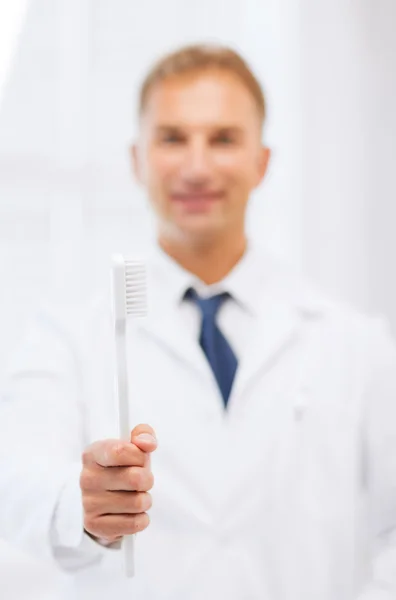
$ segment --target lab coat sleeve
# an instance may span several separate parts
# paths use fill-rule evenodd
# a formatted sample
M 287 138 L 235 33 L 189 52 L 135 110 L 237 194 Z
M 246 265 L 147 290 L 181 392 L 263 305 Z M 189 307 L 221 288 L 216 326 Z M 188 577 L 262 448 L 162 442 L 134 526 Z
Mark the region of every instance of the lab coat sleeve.
M 50 536 L 54 556 L 59 564 L 66 570 L 72 571 L 96 562 L 110 550 L 117 550 L 121 548 L 121 543 L 105 544 L 96 541 L 84 532 L 82 500 L 79 482 L 81 467 L 81 463 L 77 463 L 70 469 L 70 475 L 63 488 L 56 504 Z
M 372 542 L 371 565 L 371 580 L 362 593 L 358 596 L 358 600 L 396 600 L 396 594 L 396 347 L 384 322 L 378 322 L 370 344 L 371 379 L 367 387 L 364 423 L 365 461 L 366 465 L 366 480 L 369 502 L 370 530 Z
M 81 469 L 81 454 L 85 444 L 82 392 L 82 378 L 81 365 L 72 336 L 54 310 L 42 309 L 10 364 L 1 387 L 0 402 L 0 536 L 38 558 L 57 562 L 61 567 L 76 568 L 100 559 L 103 549 L 83 533 L 81 496 L 79 486 L 79 476 Z

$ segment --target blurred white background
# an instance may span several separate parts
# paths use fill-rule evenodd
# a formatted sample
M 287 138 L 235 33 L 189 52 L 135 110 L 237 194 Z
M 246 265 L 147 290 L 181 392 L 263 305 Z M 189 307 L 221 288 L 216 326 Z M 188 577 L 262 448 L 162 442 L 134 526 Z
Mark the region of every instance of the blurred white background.
M 12 33 L 20 27 L 15 11 L 15 28 L 10 21 L 10 5 L 23 7 L 24 1 L 0 0 L 0 19 L 3 42 L 0 46 L 0 274 L 2 283 L 0 302 L 0 377 L 34 307 L 53 279 L 60 285 L 67 281 L 76 262 L 90 268 L 86 286 L 95 285 L 106 274 L 107 256 L 114 250 L 145 248 L 150 237 L 150 221 L 144 196 L 131 179 L 128 161 L 128 146 L 134 134 L 134 111 L 137 87 L 150 63 L 162 53 L 186 42 L 217 40 L 231 44 L 246 56 L 264 85 L 270 107 L 266 137 L 274 152 L 269 179 L 252 201 L 250 226 L 253 237 L 305 272 L 330 292 L 366 311 L 385 313 L 396 331 L 396 287 L 393 261 L 396 254 L 394 227 L 396 220 L 394 166 L 396 155 L 396 3 L 392 0 L 299 0 L 201 0 L 195 3 L 182 0 L 146 0 L 142 3 L 129 0 L 30 0 L 9 68 L 3 68 L 12 48 Z M 48 569 L 37 566 L 0 542 L 0 596 L 3 600 L 31 598 L 45 600 L 53 583 Z M 7 49 L 3 32 L 8 32 Z

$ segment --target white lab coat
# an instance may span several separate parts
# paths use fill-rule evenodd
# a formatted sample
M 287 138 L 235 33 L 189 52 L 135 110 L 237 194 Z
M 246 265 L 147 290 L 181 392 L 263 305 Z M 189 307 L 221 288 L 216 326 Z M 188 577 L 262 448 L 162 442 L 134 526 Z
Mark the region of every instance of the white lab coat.
M 160 298 L 167 281 L 158 273 L 150 273 L 150 318 L 130 329 L 129 362 L 131 368 L 133 424 L 148 422 L 155 428 L 160 445 L 152 460 L 155 482 L 150 528 L 137 536 L 135 580 L 124 579 L 121 553 L 87 540 L 77 549 L 83 526 L 78 484 L 81 451 L 89 442 L 118 435 L 114 396 L 114 356 L 108 307 L 101 301 L 85 309 L 70 302 L 43 310 L 12 367 L 0 409 L 0 535 L 46 559 L 55 561 L 70 574 L 65 598 L 87 600 L 129 599 L 136 600 L 389 600 L 396 598 L 396 350 L 382 322 L 360 315 L 327 298 L 267 257 L 263 263 L 262 316 L 242 360 L 226 414 L 211 371 L 197 345 L 185 335 L 176 311 L 163 314 Z M 55 512 L 62 496 L 63 515 Z

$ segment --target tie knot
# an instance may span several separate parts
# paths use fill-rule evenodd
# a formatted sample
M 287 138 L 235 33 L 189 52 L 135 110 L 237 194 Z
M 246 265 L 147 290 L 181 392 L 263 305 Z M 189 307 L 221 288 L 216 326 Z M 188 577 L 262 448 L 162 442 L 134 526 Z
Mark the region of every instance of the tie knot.
M 190 300 L 194 302 L 199 308 L 202 314 L 202 317 L 205 319 L 215 320 L 217 315 L 218 311 L 226 299 L 227 299 L 231 296 L 226 292 L 219 294 L 206 298 L 199 296 L 197 292 L 193 288 L 189 288 L 185 294 L 185 298 Z

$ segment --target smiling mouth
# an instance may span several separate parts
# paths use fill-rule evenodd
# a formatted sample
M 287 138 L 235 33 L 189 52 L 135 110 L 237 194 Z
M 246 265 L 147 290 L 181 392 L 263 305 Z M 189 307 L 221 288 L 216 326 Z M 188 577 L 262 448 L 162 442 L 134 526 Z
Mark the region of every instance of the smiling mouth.
M 176 202 L 187 203 L 209 203 L 220 200 L 225 196 L 222 192 L 203 192 L 195 192 L 177 193 L 171 194 L 171 199 Z
M 215 204 L 224 198 L 224 193 L 220 192 L 189 192 L 185 193 L 180 193 L 172 194 L 171 198 L 174 204 L 180 207 L 184 212 L 192 214 L 201 214 L 209 212 Z

